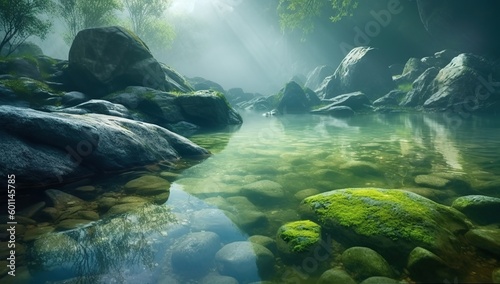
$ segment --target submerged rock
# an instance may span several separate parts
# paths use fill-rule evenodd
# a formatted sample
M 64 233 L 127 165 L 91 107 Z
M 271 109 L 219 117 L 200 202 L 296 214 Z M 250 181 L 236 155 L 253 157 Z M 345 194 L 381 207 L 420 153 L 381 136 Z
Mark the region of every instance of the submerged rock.
M 373 276 L 395 277 L 395 273 L 384 258 L 375 251 L 369 248 L 365 247 L 351 247 L 343 252 L 341 258 L 343 264 L 346 270 L 356 279 L 360 281 Z
M 472 220 L 479 224 L 485 225 L 491 223 L 500 222 L 500 215 L 497 213 L 500 212 L 500 198 L 498 198 L 480 195 L 469 195 L 460 197 L 454 200 L 452 207 L 460 211 Z
M 413 193 L 394 189 L 362 188 L 352 188 L 331 191 L 306 198 L 301 202 L 301 210 L 304 216 L 318 222 L 322 227 L 344 242 L 365 245 L 376 249 L 382 254 L 397 258 L 407 255 L 413 249 L 418 246 L 428 249 L 447 261 L 452 263 L 458 260 L 458 253 L 455 248 L 458 243 L 455 234 L 468 230 L 468 224 L 464 221 L 465 217 L 460 212 Z
M 276 237 L 276 241 L 278 250 L 287 257 L 291 257 L 305 255 L 312 252 L 312 250 L 321 242 L 321 227 L 317 224 L 308 220 L 304 220 L 300 221 L 294 221 L 281 226 L 278 230 Z
M 500 229 L 475 229 L 468 231 L 465 235 L 468 241 L 472 243 L 475 246 L 479 248 L 495 254 L 500 256 Z
M 162 178 L 155 176 L 150 175 L 146 175 L 130 181 L 125 184 L 124 189 L 129 192 L 134 192 L 140 195 L 153 195 L 166 192 L 169 192 L 170 187 L 170 183 L 166 180 Z
M 266 248 L 258 244 L 245 241 L 240 241 L 227 244 L 216 253 L 216 262 L 218 270 L 221 274 L 231 276 L 238 279 L 241 282 L 247 282 L 259 280 L 268 276 L 274 271 L 274 263 L 275 261 L 273 253 Z
M 245 185 L 241 188 L 241 193 L 246 196 L 251 200 L 257 203 L 263 203 L 276 201 L 285 196 L 285 192 L 280 184 L 276 182 L 268 180 L 263 180 Z
M 416 247 L 416 248 L 412 250 L 409 256 L 408 261 L 407 268 L 410 273 L 412 279 L 420 282 L 429 283 L 438 283 L 446 279 L 453 279 L 453 277 L 456 272 L 446 265 L 446 263 L 440 258 L 431 252 L 427 250 L 420 247 Z
M 330 269 L 325 271 L 320 277 L 317 283 L 320 284 L 343 283 L 341 284 L 356 284 L 356 281 L 345 271 L 341 269 L 335 268 L 334 269 Z
M 218 234 L 211 232 L 197 232 L 193 233 L 190 233 L 182 237 L 182 239 L 174 245 L 171 257 L 172 265 L 174 269 L 177 273 L 191 276 L 196 275 L 201 275 L 205 274 L 213 263 L 213 259 L 216 253 L 220 248 L 220 240 Z

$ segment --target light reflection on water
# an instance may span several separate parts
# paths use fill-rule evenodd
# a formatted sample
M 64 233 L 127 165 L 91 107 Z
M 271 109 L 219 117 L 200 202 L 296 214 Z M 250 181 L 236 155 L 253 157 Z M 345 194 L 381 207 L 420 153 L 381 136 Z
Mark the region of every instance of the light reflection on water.
M 197 135 L 191 139 L 215 154 L 203 162 L 184 171 L 172 185 L 169 200 L 163 205 L 151 205 L 145 209 L 112 219 L 104 219 L 86 228 L 63 233 L 71 238 L 70 243 L 57 254 L 47 254 L 42 265 L 47 274 L 31 273 L 37 279 L 59 280 L 86 274 L 78 279 L 84 282 L 119 283 L 198 283 L 204 277 L 193 272 L 191 279 L 189 274 L 180 275 L 171 269 L 171 248 L 189 232 L 212 231 L 218 234 L 222 245 L 232 242 L 245 240 L 252 235 L 275 236 L 277 229 L 286 222 L 300 220 L 297 210 L 304 189 L 320 192 L 349 187 L 403 188 L 422 194 L 435 201 L 449 205 L 453 199 L 461 195 L 480 194 L 499 197 L 499 191 L 479 192 L 482 183 L 500 180 L 500 137 L 498 119 L 472 118 L 450 128 L 443 114 L 383 114 L 359 116 L 346 120 L 322 116 L 303 115 L 276 117 L 265 117 L 244 113 L 245 122 L 239 131 L 226 133 L 222 132 Z M 415 183 L 415 176 L 423 174 L 445 174 L 468 185 L 458 190 L 448 189 L 430 189 Z M 271 181 L 280 185 L 286 193 L 281 199 L 258 198 L 241 191 L 245 186 L 260 181 Z M 293 268 L 285 265 L 278 257 L 276 275 L 269 278 L 281 284 Z M 309 275 L 301 275 L 301 283 L 313 283 L 321 271 L 314 271 Z M 209 270 L 218 271 L 217 265 L 211 265 Z M 339 256 L 332 255 L 330 261 Z M 257 274 L 253 280 L 261 278 Z

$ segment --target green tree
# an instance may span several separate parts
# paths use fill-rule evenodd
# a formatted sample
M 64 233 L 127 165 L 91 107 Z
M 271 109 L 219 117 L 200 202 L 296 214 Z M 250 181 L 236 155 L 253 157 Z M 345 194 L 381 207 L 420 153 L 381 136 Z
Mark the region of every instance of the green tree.
M 83 29 L 95 27 L 99 27 L 112 24 L 115 19 L 115 12 L 121 9 L 121 3 L 117 0 L 57 0 L 59 14 L 66 24 L 67 28 L 67 33 L 63 36 L 66 43 L 70 44 L 78 32 Z
M 311 32 L 314 28 L 315 19 L 321 15 L 329 2 L 332 9 L 330 18 L 332 22 L 336 22 L 347 16 L 352 16 L 353 12 L 358 7 L 358 0 L 279 0 L 278 9 L 278 15 L 279 13 L 281 27 L 283 31 L 288 30 L 292 31 L 295 30 L 301 30 L 305 34 Z
M 53 3 L 49 0 L 0 0 L 0 36 L 1 40 L 0 45 L 0 52 L 8 56 L 31 36 L 37 36 L 43 39 L 48 32 L 51 26 L 51 21 L 41 19 L 43 13 L 50 12 Z
M 152 0 L 148 1 L 142 0 L 123 0 L 124 7 L 128 13 L 132 31 L 135 33 L 151 47 L 156 48 L 169 46 L 175 36 L 175 33 L 171 25 L 169 25 L 163 16 L 166 10 L 169 6 L 171 2 L 170 0 Z

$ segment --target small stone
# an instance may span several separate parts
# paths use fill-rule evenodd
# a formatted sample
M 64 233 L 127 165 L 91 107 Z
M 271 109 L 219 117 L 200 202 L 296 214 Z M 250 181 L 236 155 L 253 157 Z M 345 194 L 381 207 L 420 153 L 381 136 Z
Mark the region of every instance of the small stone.
M 359 161 L 351 161 L 344 164 L 339 168 L 342 170 L 346 170 L 351 172 L 356 175 L 362 176 L 367 175 L 374 175 L 378 176 L 383 175 L 383 174 L 378 167 L 374 164 L 369 162 Z
M 308 220 L 301 221 L 296 221 L 285 224 L 278 229 L 276 240 L 278 251 L 289 257 L 310 253 L 321 241 L 321 227 L 317 224 Z
M 410 273 L 411 278 L 419 282 L 432 283 L 436 283 L 440 282 L 444 279 L 452 279 L 454 274 L 451 268 L 447 266 L 443 260 L 433 253 L 421 247 L 417 247 L 412 250 L 409 256 L 407 267 Z
M 335 269 L 330 269 L 325 271 L 320 277 L 317 283 L 320 284 L 343 283 L 341 284 L 356 284 L 356 282 L 348 273 L 341 269 L 333 268 Z
M 53 207 L 45 207 L 41 212 L 41 214 L 42 216 L 50 221 L 54 221 L 58 219 L 61 214 L 59 210 Z
M 401 284 L 401 282 L 397 280 L 388 277 L 378 276 L 373 276 L 375 277 L 370 277 L 361 282 L 360 284 Z
M 69 230 L 77 228 L 87 224 L 91 222 L 90 220 L 80 219 L 65 219 L 57 224 L 56 226 L 56 230 L 61 231 Z
M 500 222 L 500 214 L 497 213 L 500 212 L 500 198 L 498 198 L 480 195 L 468 195 L 457 198 L 453 201 L 452 207 L 462 212 L 473 221 L 479 224 L 484 225 Z
M 385 259 L 379 254 L 375 251 L 369 248 L 365 247 L 351 247 L 343 252 L 341 259 L 344 266 L 347 271 L 353 275 L 355 279 L 359 281 L 374 276 L 382 276 L 391 278 L 395 276 L 394 272 Z
M 419 175 L 414 178 L 415 183 L 421 186 L 425 186 L 433 188 L 443 188 L 447 186 L 450 182 L 448 179 L 442 178 L 437 176 L 429 175 Z
M 146 203 L 138 202 L 136 203 L 130 203 L 118 204 L 113 206 L 107 211 L 105 215 L 109 216 L 113 215 L 117 215 L 127 213 L 144 205 Z
M 275 253 L 277 250 L 276 241 L 273 239 L 267 236 L 259 235 L 254 235 L 250 237 L 249 236 L 248 241 L 264 246 L 272 252 Z
M 155 176 L 150 175 L 146 175 L 139 178 L 132 180 L 125 184 L 124 189 L 129 192 L 134 192 L 140 195 L 153 195 L 164 192 L 169 191 L 170 187 L 170 183 L 166 180 L 162 178 Z
M 44 226 L 42 227 L 37 227 L 29 229 L 25 232 L 23 239 L 26 242 L 32 241 L 38 238 L 43 235 L 53 232 L 55 229 L 54 227 L 50 226 Z
M 301 201 L 305 198 L 314 195 L 319 194 L 320 192 L 319 190 L 312 188 L 307 189 L 301 190 L 294 194 L 294 196 L 297 200 Z
M 49 189 L 45 191 L 45 193 L 51 201 L 49 205 L 56 208 L 60 210 L 64 209 L 68 207 L 85 204 L 85 203 L 82 199 L 61 191 L 53 189 Z
M 249 198 L 253 202 L 259 203 L 266 202 L 272 202 L 285 196 L 285 192 L 280 184 L 273 181 L 267 180 L 262 180 L 243 186 L 241 189 L 241 193 Z
M 468 231 L 465 235 L 466 239 L 470 242 L 475 246 L 495 254 L 500 255 L 500 229 L 473 229 Z

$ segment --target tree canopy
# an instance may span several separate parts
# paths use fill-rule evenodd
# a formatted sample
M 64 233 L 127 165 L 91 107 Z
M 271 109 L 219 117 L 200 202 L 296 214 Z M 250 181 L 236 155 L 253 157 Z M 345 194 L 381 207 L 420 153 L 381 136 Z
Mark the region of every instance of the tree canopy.
M 48 20 L 43 20 L 41 15 L 51 10 L 52 6 L 51 0 L 0 0 L 0 53 L 7 55 L 9 55 L 17 49 L 25 40 L 31 36 L 37 36 L 43 39 L 48 32 L 51 26 L 51 22 Z
M 67 32 L 64 36 L 64 39 L 69 45 L 80 30 L 93 27 L 98 27 L 111 24 L 115 18 L 115 12 L 123 7 L 118 0 L 87 0 L 83 1 L 75 0 L 57 0 L 59 14 L 66 24 L 67 28 Z
M 358 0 L 331 0 L 327 1 L 323 0 L 279 0 L 278 8 L 277 8 L 280 19 L 281 27 L 283 31 L 289 30 L 291 31 L 296 30 L 300 30 L 305 34 L 310 33 L 314 28 L 315 19 L 321 15 L 329 6 L 331 6 L 330 19 L 332 22 L 336 22 L 348 16 L 352 16 L 353 12 L 358 7 Z

